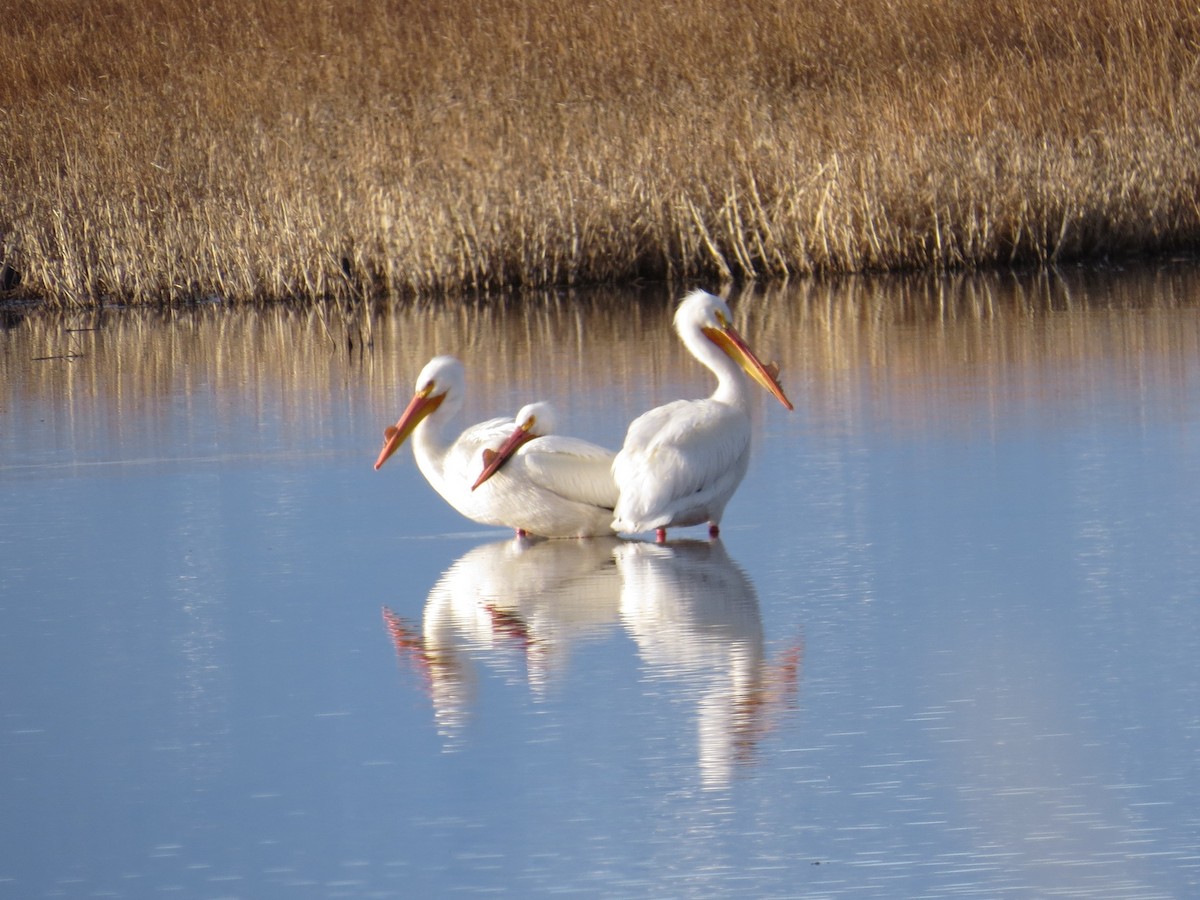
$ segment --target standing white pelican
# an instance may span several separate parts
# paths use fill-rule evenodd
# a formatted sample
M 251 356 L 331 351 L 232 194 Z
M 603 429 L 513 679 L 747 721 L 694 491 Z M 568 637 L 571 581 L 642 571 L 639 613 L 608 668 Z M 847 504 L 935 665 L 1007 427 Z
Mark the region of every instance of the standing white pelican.
M 612 474 L 620 493 L 612 525 L 615 531 L 634 533 L 655 530 L 658 542 L 665 541 L 667 527 L 710 523 L 710 535 L 717 537 L 723 510 L 748 469 L 751 436 L 749 384 L 743 371 L 770 392 L 789 410 L 794 409 L 777 380 L 778 367 L 763 365 L 732 326 L 730 310 L 723 300 L 700 289 L 683 298 L 674 318 L 675 330 L 691 354 L 717 376 L 717 388 L 708 399 L 674 401 L 646 412 L 630 423 L 624 443 L 614 460 Z
M 584 537 L 612 533 L 611 524 L 617 492 L 611 476 L 612 452 L 584 441 L 547 434 L 553 424 L 553 414 L 546 403 L 538 406 L 524 445 L 494 477 L 476 485 L 476 476 L 513 432 L 513 419 L 494 418 L 468 428 L 453 442 L 443 433 L 464 404 L 465 376 L 461 362 L 447 355 L 431 359 L 418 376 L 414 396 L 396 424 L 385 431 L 385 443 L 374 466 L 378 470 L 411 434 L 417 465 L 431 486 L 461 514 L 479 523 L 512 527 L 519 532 L 549 537 Z

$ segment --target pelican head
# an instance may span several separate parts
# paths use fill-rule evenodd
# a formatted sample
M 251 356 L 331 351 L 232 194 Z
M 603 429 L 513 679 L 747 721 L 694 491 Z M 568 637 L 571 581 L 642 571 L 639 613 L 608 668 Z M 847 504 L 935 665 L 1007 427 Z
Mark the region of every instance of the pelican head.
M 472 487 L 472 492 L 494 475 L 517 450 L 529 441 L 555 432 L 555 416 L 553 408 L 548 402 L 540 401 L 522 407 L 514 421 L 515 429 L 498 449 L 485 449 L 483 453 L 484 468 Z
M 461 362 L 452 356 L 438 356 L 427 363 L 418 376 L 413 397 L 395 425 L 387 428 L 384 434 L 384 445 L 373 467 L 378 470 L 412 433 L 424 419 L 439 409 L 447 399 L 451 399 L 449 414 L 462 402 L 465 389 L 465 373 Z
M 779 368 L 775 363 L 763 364 L 732 325 L 732 315 L 727 305 L 722 299 L 703 290 L 694 290 L 681 301 L 674 318 L 675 329 L 683 341 L 694 352 L 703 353 L 703 345 L 695 341 L 696 336 L 700 334 L 790 410 L 794 408 L 778 381 Z

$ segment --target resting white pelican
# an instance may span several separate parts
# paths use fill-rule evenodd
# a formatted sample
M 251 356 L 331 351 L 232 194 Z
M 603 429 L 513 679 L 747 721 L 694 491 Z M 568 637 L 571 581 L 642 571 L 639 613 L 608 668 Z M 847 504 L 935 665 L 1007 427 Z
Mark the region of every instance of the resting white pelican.
M 732 326 L 730 310 L 723 300 L 700 289 L 683 298 L 674 318 L 675 330 L 691 354 L 717 376 L 718 385 L 708 399 L 674 401 L 646 412 L 630 423 L 624 443 L 613 463 L 613 476 L 620 493 L 612 526 L 617 532 L 636 533 L 655 530 L 658 542 L 665 541 L 667 527 L 710 523 L 710 534 L 716 538 L 724 508 L 747 471 L 751 439 L 749 384 L 743 371 L 770 392 L 789 410 L 794 409 L 777 380 L 778 367 L 763 365 Z
M 582 537 L 612 533 L 611 524 L 617 492 L 611 476 L 612 452 L 581 440 L 545 434 L 553 424 L 553 413 L 545 403 L 537 408 L 536 431 L 527 429 L 528 441 L 503 469 L 473 490 L 476 477 L 493 455 L 513 433 L 513 419 L 494 418 L 468 428 L 453 442 L 443 432 L 464 404 L 465 376 L 461 361 L 445 355 L 431 359 L 418 376 L 415 394 L 395 426 L 386 429 L 384 445 L 374 466 L 378 470 L 411 434 L 417 465 L 431 486 L 462 515 L 482 524 L 510 526 L 519 532 L 549 537 Z

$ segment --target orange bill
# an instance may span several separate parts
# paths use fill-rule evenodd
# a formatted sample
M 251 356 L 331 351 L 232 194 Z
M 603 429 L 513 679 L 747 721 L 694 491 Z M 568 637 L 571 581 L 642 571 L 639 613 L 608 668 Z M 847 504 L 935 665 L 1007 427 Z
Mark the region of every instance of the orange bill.
M 379 469 L 387 460 L 403 443 L 422 420 L 439 407 L 446 394 L 430 395 L 429 390 L 416 393 L 395 425 L 387 428 L 384 434 L 384 445 L 374 465 L 375 470 Z
M 528 423 L 517 427 L 498 450 L 494 451 L 486 448 L 483 452 L 484 468 L 472 487 L 473 491 L 493 476 L 522 445 L 539 436 L 531 431 Z
M 793 405 L 784 392 L 778 379 L 779 367 L 774 363 L 767 365 L 762 363 L 735 329 L 726 323 L 722 329 L 706 327 L 702 329 L 706 336 L 736 362 L 757 382 L 774 396 L 789 410 L 794 410 Z

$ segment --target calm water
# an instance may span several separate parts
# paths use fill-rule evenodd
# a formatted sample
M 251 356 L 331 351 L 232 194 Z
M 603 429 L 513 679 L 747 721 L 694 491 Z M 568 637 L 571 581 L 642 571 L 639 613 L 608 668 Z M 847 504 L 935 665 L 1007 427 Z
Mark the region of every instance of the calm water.
M 524 542 L 460 519 L 423 483 L 406 449 L 378 473 L 370 466 L 421 365 L 438 351 L 460 354 L 474 379 L 464 424 L 546 397 L 558 403 L 566 431 L 615 447 L 628 420 L 648 406 L 711 389 L 668 332 L 672 297 L 607 293 L 480 306 L 400 307 L 357 318 L 331 310 L 203 310 L 9 321 L 0 342 L 0 897 L 423 897 L 455 893 L 572 894 L 613 897 L 1196 896 L 1200 877 L 1200 273 L 1181 264 L 1142 270 L 1032 278 L 812 283 L 734 298 L 739 327 L 764 354 L 781 362 L 794 414 L 764 395 L 756 408 L 756 455 L 715 544 L 688 528 L 664 548 L 634 541 Z

